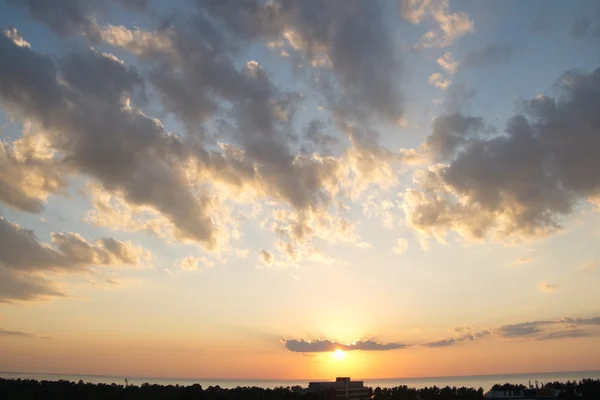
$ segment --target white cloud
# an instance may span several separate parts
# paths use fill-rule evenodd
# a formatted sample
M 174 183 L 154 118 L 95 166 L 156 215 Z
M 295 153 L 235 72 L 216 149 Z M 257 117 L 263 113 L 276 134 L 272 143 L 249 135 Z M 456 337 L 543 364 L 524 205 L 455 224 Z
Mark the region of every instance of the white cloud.
M 405 253 L 408 249 L 409 245 L 408 246 L 408 242 L 405 238 L 401 238 L 399 239 L 398 239 L 395 246 L 393 247 L 392 251 L 396 254 L 401 255 Z
M 214 267 L 215 262 L 203 256 L 199 257 L 187 256 L 182 258 L 177 261 L 176 266 L 180 269 L 184 271 L 190 272 L 197 271 L 205 271 Z
M 451 12 L 449 9 L 449 0 L 402 0 L 402 11 L 404 18 L 413 23 L 418 24 L 425 20 L 430 19 L 436 23 L 436 27 L 423 35 L 417 44 L 417 48 L 425 49 L 430 48 L 444 48 L 450 46 L 457 39 L 464 35 L 475 31 L 475 25 L 466 12 Z
M 441 68 L 448 74 L 452 77 L 457 71 L 459 66 L 459 62 L 455 60 L 452 56 L 451 52 L 444 52 L 444 54 L 435 60 Z
M 452 81 L 446 78 L 440 73 L 435 73 L 431 74 L 428 80 L 429 84 L 433 85 L 441 89 L 446 89 L 450 86 L 451 82 Z

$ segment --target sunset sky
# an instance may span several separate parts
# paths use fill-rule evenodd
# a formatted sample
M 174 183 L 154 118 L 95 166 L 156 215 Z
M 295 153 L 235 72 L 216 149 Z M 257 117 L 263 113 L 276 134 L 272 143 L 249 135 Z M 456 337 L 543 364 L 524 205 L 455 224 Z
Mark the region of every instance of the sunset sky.
M 600 7 L 597 1 L 361 0 L 0 0 L 0 371 L 93 374 L 151 377 L 300 379 L 337 377 L 384 378 L 559 371 L 600 370 Z

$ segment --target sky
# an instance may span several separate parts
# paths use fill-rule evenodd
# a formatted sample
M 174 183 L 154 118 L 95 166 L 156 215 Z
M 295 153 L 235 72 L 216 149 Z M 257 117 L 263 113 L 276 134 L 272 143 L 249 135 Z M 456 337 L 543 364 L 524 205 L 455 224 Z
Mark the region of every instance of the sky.
M 600 370 L 600 223 L 600 8 L 596 1 L 354 0 L 109 0 L 0 0 L 0 371 L 175 378 L 322 379 L 345 375 L 367 379 L 561 371 Z

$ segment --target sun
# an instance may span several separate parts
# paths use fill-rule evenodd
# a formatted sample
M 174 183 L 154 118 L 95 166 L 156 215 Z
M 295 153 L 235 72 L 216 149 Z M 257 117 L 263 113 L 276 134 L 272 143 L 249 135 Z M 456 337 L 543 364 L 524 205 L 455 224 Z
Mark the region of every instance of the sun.
M 342 349 L 338 348 L 334 350 L 333 354 L 333 358 L 338 361 L 341 361 L 345 359 L 346 355 L 346 354 Z

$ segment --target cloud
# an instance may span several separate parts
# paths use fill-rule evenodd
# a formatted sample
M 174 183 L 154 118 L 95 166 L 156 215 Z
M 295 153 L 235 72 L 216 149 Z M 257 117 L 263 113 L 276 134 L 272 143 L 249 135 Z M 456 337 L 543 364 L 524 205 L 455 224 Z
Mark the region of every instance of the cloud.
M 430 0 L 401 0 L 401 8 L 402 16 L 411 23 L 416 24 L 420 23 L 429 11 L 428 9 L 433 1 Z
M 554 292 L 558 287 L 557 285 L 545 282 L 541 282 L 538 286 L 541 291 L 548 292 Z
M 354 351 L 358 350 L 365 351 L 381 351 L 401 349 L 409 347 L 409 345 L 397 343 L 389 343 L 385 344 L 376 342 L 371 340 L 361 341 L 357 341 L 347 344 L 337 342 L 324 339 L 309 341 L 303 339 L 299 340 L 291 339 L 283 339 L 283 343 L 285 348 L 292 352 L 306 353 L 329 352 L 339 349 L 346 351 Z
M 488 330 L 485 330 L 473 333 L 467 332 L 454 337 L 449 338 L 431 342 L 423 344 L 422 346 L 432 348 L 447 347 L 452 346 L 465 341 L 472 341 L 490 336 L 492 332 Z
M 55 296 L 63 296 L 62 291 L 51 281 L 46 276 L 47 274 L 66 273 L 74 274 L 83 273 L 89 273 L 94 266 L 116 266 L 123 265 L 138 266 L 143 265 L 151 260 L 150 252 L 134 245 L 130 242 L 122 242 L 112 238 L 103 238 L 93 243 L 74 233 L 51 233 L 51 239 L 52 245 L 41 243 L 35 235 L 33 231 L 25 229 L 0 217 L 0 277 L 0 302 L 25 301 L 44 299 Z
M 432 134 L 427 140 L 428 145 L 440 160 L 447 160 L 448 164 L 429 167 L 427 171 L 418 171 L 414 177 L 422 189 L 408 189 L 404 195 L 409 224 L 423 235 L 442 239 L 449 230 L 458 232 L 467 239 L 481 241 L 490 238 L 502 241 L 515 241 L 544 237 L 561 229 L 560 217 L 571 214 L 576 203 L 600 192 L 599 176 L 600 166 L 596 153 L 600 148 L 600 125 L 594 105 L 600 102 L 600 69 L 588 73 L 571 71 L 565 73 L 556 84 L 557 98 L 541 95 L 522 103 L 521 113 L 510 118 L 502 135 L 482 128 L 484 121 L 475 117 L 453 116 L 448 120 L 439 118 L 434 121 Z
M 510 339 L 527 338 L 537 340 L 558 339 L 572 337 L 570 338 L 593 336 L 592 332 L 585 332 L 575 328 L 579 326 L 600 326 L 600 317 L 586 318 L 572 318 L 569 317 L 558 320 L 546 320 L 534 321 L 502 326 L 495 331 L 505 338 Z M 547 332 L 544 328 L 553 326 L 567 326 L 570 330 L 553 331 Z
M 0 89 L 0 101 L 11 111 L 44 126 L 44 133 L 54 149 L 60 152 L 71 170 L 93 177 L 104 189 L 120 193 L 129 204 L 149 206 L 174 224 L 177 238 L 197 240 L 209 248 L 216 246 L 219 239 L 218 228 L 214 226 L 211 216 L 213 201 L 208 193 L 193 193 L 186 176 L 184 158 L 179 157 L 184 150 L 180 139 L 166 132 L 158 121 L 148 117 L 129 105 L 129 96 L 135 97 L 143 85 L 141 78 L 134 69 L 93 51 L 68 55 L 59 62 L 62 83 L 57 80 L 59 71 L 52 60 L 27 48 L 16 46 L 0 38 L 0 52 L 3 56 L 0 62 L 0 74 L 11 83 Z
M 274 264 L 275 260 L 273 253 L 267 250 L 261 249 L 259 252 L 259 259 L 261 263 L 267 266 L 270 266 Z
M 428 82 L 432 85 L 437 87 L 441 89 L 445 89 L 449 87 L 451 83 L 451 81 L 443 76 L 441 73 L 435 73 L 431 74 L 428 80 Z
M 412 23 L 417 24 L 428 18 L 432 19 L 437 25 L 436 29 L 431 30 L 424 34 L 415 47 L 422 49 L 433 48 L 442 48 L 450 46 L 455 40 L 468 33 L 474 32 L 476 26 L 467 13 L 463 12 L 451 12 L 449 9 L 449 0 L 403 0 L 401 8 L 403 17 Z
M 425 147 L 434 157 L 441 161 L 449 159 L 455 154 L 456 150 L 482 135 L 486 132 L 486 128 L 485 121 L 481 118 L 464 116 L 458 113 L 453 114 L 437 116 L 432 123 L 432 132 L 425 142 Z
M 141 265 L 152 257 L 147 250 L 138 247 L 129 242 L 123 242 L 110 238 L 103 238 L 92 244 L 81 236 L 74 233 L 51 233 L 53 247 L 39 242 L 33 231 L 25 229 L 0 217 L 0 262 L 3 267 L 9 269 L 17 269 L 21 271 L 50 270 L 63 270 L 76 269 L 92 265 Z
M 575 325 L 599 325 L 600 327 L 600 317 L 586 318 L 570 318 L 568 317 L 563 319 L 563 322 L 568 324 Z
M 21 36 L 17 29 L 13 27 L 9 27 L 4 31 L 4 35 L 13 41 L 17 46 L 22 47 L 31 47 L 29 43 Z
M 463 112 L 469 112 L 470 108 L 470 101 L 474 98 L 478 91 L 464 84 L 452 83 L 445 91 L 442 105 L 446 114 L 454 114 Z
M 59 0 L 8 0 L 8 3 L 14 5 L 27 9 L 34 18 L 44 23 L 55 32 L 62 35 L 84 34 L 93 37 L 95 32 L 93 20 L 94 15 L 98 13 L 97 4 L 92 0 L 73 0 L 66 2 Z
M 455 60 L 450 52 L 444 52 L 444 54 L 435 60 L 441 68 L 452 77 L 457 71 L 459 66 L 459 62 Z
M 594 336 L 592 333 L 580 330 L 574 330 L 558 331 L 550 332 L 539 337 L 535 340 L 552 340 L 556 339 L 575 338 L 589 337 Z
M 570 32 L 572 37 L 577 39 L 583 37 L 587 32 L 590 27 L 592 22 L 591 17 L 583 16 L 576 19 L 572 23 Z
M 43 337 L 30 333 L 19 331 L 13 331 L 2 328 L 0 328 L 0 337 L 8 337 L 29 338 L 34 338 L 49 339 L 49 337 Z
M 48 142 L 43 136 L 27 133 L 21 138 L 16 140 L 12 143 L 6 143 L 0 142 L 0 201 L 10 207 L 19 211 L 38 213 L 43 210 L 44 204 L 50 194 L 56 194 L 64 191 L 66 183 L 61 174 L 61 168 L 53 157 L 55 153 L 48 147 Z
M 204 271 L 211 268 L 216 264 L 211 260 L 205 257 L 199 257 L 187 256 L 177 261 L 177 267 L 185 271 L 191 272 L 199 270 L 200 271 Z
M 432 85 L 444 90 L 450 87 L 452 83 L 452 78 L 458 69 L 459 63 L 453 59 L 451 52 L 446 52 L 441 56 L 435 60 L 445 73 L 446 75 L 437 72 L 430 75 L 428 82 Z
M 210 252 L 235 248 L 228 242 L 237 234 L 236 206 L 243 202 L 272 201 L 300 216 L 297 228 L 306 221 L 323 221 L 313 235 L 305 233 L 279 238 L 295 248 L 305 246 L 303 260 L 323 258 L 309 241 L 324 236 L 365 246 L 347 219 L 337 214 L 341 196 L 351 201 L 369 187 L 395 185 L 396 179 L 391 164 L 410 158 L 410 154 L 392 152 L 379 144 L 378 131 L 370 126 L 384 122 L 397 127 L 404 122 L 401 86 L 403 70 L 392 25 L 385 23 L 388 7 L 385 3 L 370 4 L 360 1 L 249 1 L 244 8 L 229 2 L 195 1 L 192 9 L 167 16 L 150 13 L 146 29 L 108 23 L 107 4 L 84 0 L 69 2 L 12 1 L 61 36 L 81 36 L 86 44 L 108 46 L 128 53 L 136 68 L 110 54 L 75 46 L 64 54 L 50 56 L 18 44 L 22 38 L 12 29 L 0 43 L 0 79 L 9 83 L 0 89 L 0 103 L 14 118 L 31 126 L 28 140 L 46 144 L 24 159 L 18 141 L 4 144 L 0 159 L 0 201 L 18 210 L 39 213 L 50 195 L 63 194 L 71 178 L 85 179 L 93 207 L 85 221 L 117 230 L 149 232 L 175 242 L 195 242 Z M 300 135 L 294 116 L 303 105 L 305 95 L 279 86 L 257 61 L 237 62 L 244 49 L 256 42 L 275 50 L 284 50 L 297 78 L 303 79 L 320 93 L 331 123 L 310 123 Z M 183 131 L 180 135 L 167 130 L 160 120 L 145 113 L 150 98 L 159 115 L 176 119 Z M 146 12 L 146 1 L 119 1 L 133 12 Z
M 530 257 L 526 256 L 524 257 L 520 257 L 512 261 L 511 264 L 516 265 L 520 265 L 529 264 L 534 262 L 538 259 L 535 257 Z
M 530 321 L 514 324 L 504 325 L 497 328 L 481 329 L 475 330 L 467 327 L 453 328 L 453 336 L 438 340 L 420 344 L 420 346 L 430 348 L 443 348 L 457 345 L 461 343 L 497 337 L 510 340 L 534 340 L 539 341 L 543 340 L 591 337 L 596 335 L 592 332 L 577 329 L 581 326 L 593 327 L 600 326 L 600 317 L 584 318 L 567 318 L 562 319 Z M 348 344 L 325 339 L 309 340 L 299 339 L 282 339 L 282 345 L 291 352 L 306 353 L 331 352 L 340 349 L 346 351 L 360 350 L 367 351 L 377 351 L 401 349 L 409 347 L 412 345 L 397 343 L 391 343 L 385 344 L 370 340 L 353 342 Z M 560 327 L 560 330 L 551 330 L 555 327 Z
M 398 239 L 395 246 L 394 246 L 392 250 L 395 254 L 399 254 L 400 255 L 405 253 L 408 249 L 408 243 L 406 239 L 402 238 L 401 238 L 399 239 Z
M 24 273 L 17 270 L 7 269 L 0 267 L 0 303 L 30 302 L 35 301 L 46 301 L 58 297 L 65 297 L 66 295 L 56 283 L 41 276 L 37 273 Z
M 504 337 L 511 339 L 513 338 L 530 337 L 534 336 L 543 331 L 542 326 L 556 323 L 553 321 L 533 321 L 531 322 L 526 322 L 515 324 L 501 326 L 498 330 L 499 334 Z
M 482 68 L 491 67 L 503 64 L 507 64 L 509 62 L 514 50 L 511 45 L 502 43 L 498 43 L 494 44 L 489 44 L 480 49 L 474 50 L 468 53 L 463 57 L 461 65 L 467 68 Z

